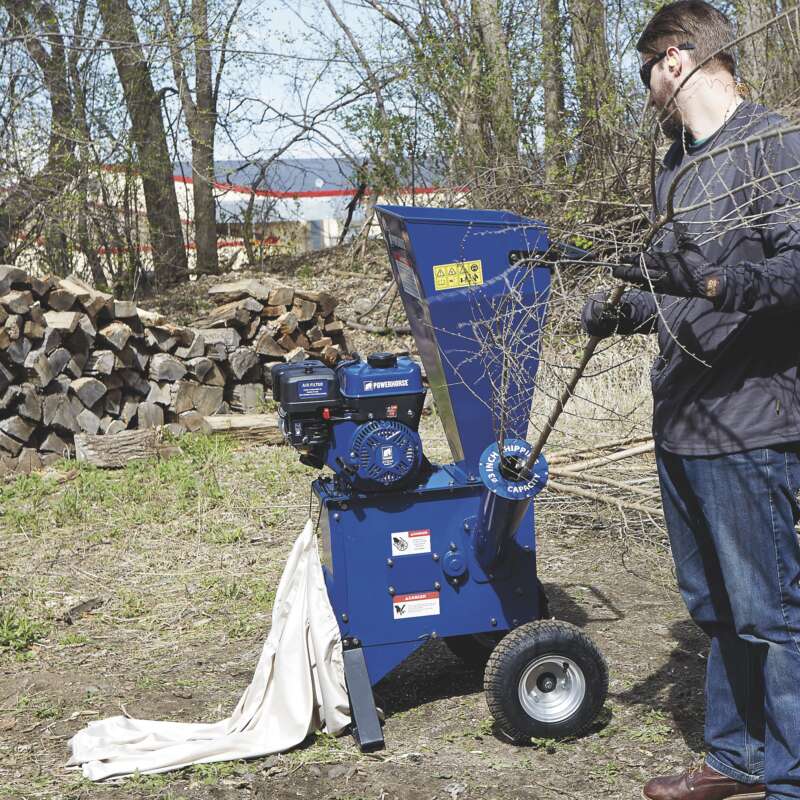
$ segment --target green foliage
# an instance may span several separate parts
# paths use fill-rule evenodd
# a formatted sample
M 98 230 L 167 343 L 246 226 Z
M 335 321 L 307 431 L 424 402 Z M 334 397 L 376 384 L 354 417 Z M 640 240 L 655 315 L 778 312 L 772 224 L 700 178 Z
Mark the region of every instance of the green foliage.
M 31 619 L 19 609 L 13 607 L 0 610 L 0 650 L 7 649 L 19 652 L 27 649 L 46 635 L 47 629 L 45 625 Z

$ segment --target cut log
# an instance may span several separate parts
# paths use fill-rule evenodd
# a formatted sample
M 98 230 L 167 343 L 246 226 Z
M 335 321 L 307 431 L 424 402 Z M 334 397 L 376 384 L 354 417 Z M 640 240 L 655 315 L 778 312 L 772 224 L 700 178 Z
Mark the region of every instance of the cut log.
M 277 330 L 283 335 L 288 335 L 293 333 L 298 327 L 298 317 L 292 312 L 287 312 L 276 318 L 275 323 Z
M 211 433 L 211 429 L 205 418 L 197 410 L 190 410 L 179 414 L 178 421 L 187 430 L 191 432 Z
M 51 367 L 48 357 L 41 348 L 40 350 L 29 353 L 25 361 L 25 367 L 33 383 L 38 387 L 43 388 L 49 385 L 55 376 Z
M 199 384 L 189 381 L 179 381 L 171 385 L 171 397 L 169 407 L 176 415 L 194 409 L 194 393 Z
M 313 319 L 317 312 L 317 304 L 312 301 L 303 299 L 298 294 L 295 298 L 292 311 L 297 317 L 300 322 L 307 322 Z
M 24 330 L 24 320 L 22 316 L 18 315 L 9 315 L 4 323 L 4 329 L 7 333 L 10 340 L 15 341 L 21 336 Z
M 231 393 L 230 404 L 231 409 L 238 412 L 247 413 L 251 413 L 262 410 L 264 406 L 264 388 L 262 384 L 250 383 L 252 384 L 239 384 L 234 386 Z
M 150 389 L 146 398 L 146 402 L 167 406 L 171 403 L 171 384 L 167 382 L 158 383 L 154 381 L 149 382 Z
M 193 396 L 194 407 L 198 412 L 204 416 L 209 416 L 215 414 L 221 408 L 224 398 L 224 388 L 206 385 L 195 385 Z
M 96 434 L 100 431 L 101 418 L 88 408 L 84 408 L 77 416 L 76 418 L 81 431 L 91 434 Z
M 8 358 L 17 365 L 23 365 L 31 351 L 33 346 L 31 340 L 24 336 L 22 336 L 10 343 L 5 351 Z
M 145 402 L 138 405 L 137 420 L 138 429 L 158 428 L 164 424 L 164 413 L 162 407 L 154 403 Z
M 19 387 L 19 404 L 17 408 L 17 412 L 27 419 L 35 423 L 40 422 L 42 418 L 42 398 L 33 385 L 26 383 Z
M 292 305 L 294 298 L 295 290 L 290 287 L 279 285 L 273 287 L 267 299 L 267 305 L 274 306 L 288 306 Z
M 215 415 L 207 418 L 206 422 L 213 433 L 227 435 L 240 440 L 271 444 L 282 444 L 284 440 L 283 435 L 279 427 L 277 415 L 273 414 L 236 414 L 232 415 Z
M 122 390 L 117 388 L 118 389 L 110 389 L 107 393 L 104 400 L 104 406 L 106 414 L 113 416 L 117 416 L 120 414 L 122 407 Z
M 146 310 L 141 308 L 137 308 L 137 317 L 141 324 L 145 326 L 155 326 L 163 324 L 167 321 L 165 319 L 160 313 Z
M 191 344 L 187 347 L 178 347 L 175 351 L 175 357 L 186 360 L 202 357 L 205 351 L 205 338 L 199 333 L 195 332 L 194 338 Z
M 224 375 L 218 366 L 215 363 L 207 374 L 203 382 L 207 385 L 218 386 L 225 386 L 226 382 Z
M 150 382 L 142 375 L 134 369 L 122 369 L 119 374 L 123 381 L 125 387 L 142 396 L 148 395 L 150 391 Z
M 4 294 L 11 289 L 30 289 L 30 284 L 27 273 L 23 270 L 17 267 L 10 265 L 0 265 L 0 293 Z
M 233 350 L 240 345 L 241 341 L 240 334 L 235 329 L 226 328 L 222 329 L 203 329 L 199 331 L 203 336 L 207 347 L 206 355 L 208 355 L 208 345 L 222 344 L 225 348 Z
M 36 449 L 30 448 L 23 448 L 19 456 L 16 471 L 19 474 L 27 474 L 41 469 L 43 465 L 42 460 Z
M 198 357 L 196 358 L 189 359 L 186 361 L 186 365 L 189 375 L 202 383 L 214 366 L 213 361 L 206 357 Z
M 30 276 L 29 281 L 31 290 L 35 297 L 42 299 L 53 289 L 57 287 L 57 279 L 50 275 L 42 277 Z M 2 285 L 0 282 L 0 288 Z
M 55 328 L 47 327 L 44 332 L 42 346 L 48 355 L 52 353 L 56 349 L 61 346 L 62 340 L 62 332 Z
M 75 436 L 76 460 L 102 468 L 121 468 L 130 462 L 157 457 L 157 433 L 155 429 L 148 429 L 98 435 L 80 434 Z
M 313 302 L 318 306 L 320 314 L 324 316 L 330 316 L 338 304 L 338 299 L 332 295 L 324 291 L 296 290 L 296 295 L 303 299 Z
M 71 275 L 59 281 L 59 288 L 73 293 L 81 306 L 93 319 L 98 317 L 103 311 L 108 316 L 113 315 L 114 305 L 114 300 L 111 295 L 100 291 L 91 286 L 75 275 Z
M 0 422 L 0 431 L 7 435 L 12 437 L 22 443 L 28 443 L 36 428 L 36 423 L 29 420 L 21 416 L 15 415 Z
M 47 295 L 46 302 L 50 309 L 63 312 L 73 310 L 77 302 L 77 298 L 75 294 L 62 288 L 55 288 Z
M 144 352 L 141 352 L 138 348 L 133 346 L 129 343 L 119 354 L 120 358 L 126 366 L 137 370 L 142 373 L 146 371 L 149 363 L 150 355 Z
M 70 389 L 79 399 L 83 405 L 88 408 L 93 406 L 107 393 L 107 387 L 100 381 L 92 377 L 83 377 L 72 381 L 70 385 Z
M 325 349 L 327 347 L 333 345 L 333 340 L 329 337 L 323 337 L 315 341 L 311 342 L 310 346 L 312 350 L 316 350 L 320 351 Z
M 109 375 L 113 372 L 116 361 L 113 351 L 105 350 L 97 350 L 89 355 L 84 370 L 86 374 L 95 376 L 102 375 Z
M 309 341 L 313 343 L 323 338 L 324 334 L 318 325 L 314 325 L 306 331 L 306 336 L 308 337 Z
M 208 290 L 209 297 L 216 303 L 221 305 L 249 297 L 265 302 L 269 299 L 272 288 L 266 284 L 254 279 L 244 279 L 242 280 L 218 284 Z
M 341 355 L 339 347 L 334 345 L 325 348 L 321 353 L 321 357 L 324 363 L 325 363 L 329 366 L 334 366 L 338 361 Z
M 126 428 L 135 417 L 138 411 L 139 401 L 126 397 L 125 397 L 120 414 L 120 419 L 125 422 Z
M 300 362 L 304 360 L 308 357 L 306 351 L 302 348 L 299 347 L 289 352 L 285 356 L 285 360 L 288 362 Z
M 22 443 L 0 431 L 0 454 L 4 453 L 13 457 L 18 456 L 23 447 Z
M 31 320 L 27 320 L 24 324 L 24 336 L 34 339 L 43 338 L 46 328 L 44 324 Z
M 40 446 L 40 450 L 46 453 L 55 453 L 63 457 L 67 457 L 73 448 L 62 438 L 56 432 L 51 432 L 44 440 Z
M 285 354 L 284 350 L 277 342 L 269 330 L 265 327 L 262 328 L 253 344 L 253 348 L 256 353 L 262 355 L 269 357 L 282 359 Z
M 14 376 L 10 369 L 1 363 L 0 364 L 0 391 L 5 391 L 14 381 Z
M 72 405 L 64 394 L 55 394 L 46 396 L 43 403 L 43 423 L 47 426 L 53 426 L 61 430 L 76 433 L 80 430 Z
M 158 353 L 151 358 L 149 369 L 149 378 L 156 381 L 177 381 L 184 377 L 187 371 L 185 366 L 177 359 L 165 353 Z
M 113 307 L 113 314 L 116 319 L 130 319 L 138 317 L 138 310 L 136 304 L 130 301 L 114 300 Z
M 206 346 L 205 353 L 206 357 L 217 362 L 223 362 L 227 360 L 228 351 L 224 344 L 220 343 L 207 343 Z
M 123 350 L 132 335 L 132 330 L 125 322 L 115 321 L 100 330 L 100 335 L 115 351 L 119 352 Z
M 104 432 L 109 435 L 113 435 L 122 432 L 126 430 L 127 426 L 125 422 L 119 419 L 111 421 Z
M 0 296 L 0 304 L 9 312 L 15 314 L 26 314 L 30 309 L 34 301 L 33 296 L 30 291 L 11 291 Z
M 344 330 L 344 323 L 340 320 L 335 319 L 331 319 L 325 322 L 324 331 L 327 336 L 342 333 Z
M 49 311 L 44 315 L 48 326 L 64 332 L 71 333 L 76 329 L 79 323 L 81 315 L 77 312 L 65 311 Z
M 58 348 L 51 353 L 47 358 L 48 365 L 53 376 L 59 375 L 66 371 L 68 366 L 72 365 L 70 371 L 72 377 L 80 377 L 82 371 L 79 367 L 79 360 L 84 357 L 80 354 L 74 356 L 65 348 Z
M 251 369 L 259 364 L 259 360 L 257 355 L 252 349 L 243 347 L 236 350 L 229 358 L 229 363 L 231 371 L 237 380 L 241 380 Z

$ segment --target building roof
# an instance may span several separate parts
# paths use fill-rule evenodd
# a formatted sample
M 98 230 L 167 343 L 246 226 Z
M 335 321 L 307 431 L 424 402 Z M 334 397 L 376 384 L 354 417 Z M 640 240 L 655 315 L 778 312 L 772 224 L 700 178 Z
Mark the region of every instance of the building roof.
M 255 189 L 257 195 L 279 198 L 312 198 L 352 196 L 357 191 L 358 181 L 356 166 L 350 161 L 342 158 L 298 158 L 277 160 L 269 165 L 263 178 L 259 180 L 260 164 L 256 162 L 225 160 L 215 162 L 216 188 L 223 191 L 251 193 Z M 415 166 L 414 185 L 405 187 L 405 192 L 425 193 L 444 184 L 427 165 L 420 164 Z M 174 165 L 174 176 L 176 180 L 192 183 L 191 162 L 179 162 Z

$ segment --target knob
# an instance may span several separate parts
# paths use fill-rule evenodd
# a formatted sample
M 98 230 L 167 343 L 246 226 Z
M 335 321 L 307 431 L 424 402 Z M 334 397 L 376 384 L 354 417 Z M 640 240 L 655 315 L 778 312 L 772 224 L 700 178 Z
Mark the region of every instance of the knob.
M 386 368 L 395 367 L 397 364 L 397 356 L 393 353 L 385 352 L 371 353 L 367 358 L 368 366 L 375 368 Z

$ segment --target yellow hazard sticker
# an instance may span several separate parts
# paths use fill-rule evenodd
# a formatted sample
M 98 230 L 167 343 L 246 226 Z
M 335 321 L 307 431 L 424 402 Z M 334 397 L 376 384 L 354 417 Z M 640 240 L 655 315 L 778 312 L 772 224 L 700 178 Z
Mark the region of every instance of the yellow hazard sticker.
M 433 266 L 434 286 L 436 291 L 473 286 L 483 285 L 482 262 L 478 260 L 473 260 Z

